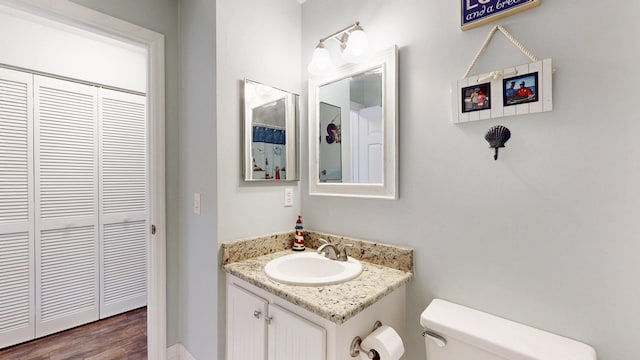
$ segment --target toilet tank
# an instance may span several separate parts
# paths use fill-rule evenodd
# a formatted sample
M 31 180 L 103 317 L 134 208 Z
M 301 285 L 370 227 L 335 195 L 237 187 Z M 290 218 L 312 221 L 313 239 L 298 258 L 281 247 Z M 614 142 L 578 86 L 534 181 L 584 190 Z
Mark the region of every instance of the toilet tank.
M 425 330 L 425 340 L 428 360 L 583 360 L 596 360 L 596 352 L 592 347 L 583 343 L 508 320 L 439 299 L 434 299 L 422 314 L 420 322 Z M 437 340 L 441 337 L 443 341 Z

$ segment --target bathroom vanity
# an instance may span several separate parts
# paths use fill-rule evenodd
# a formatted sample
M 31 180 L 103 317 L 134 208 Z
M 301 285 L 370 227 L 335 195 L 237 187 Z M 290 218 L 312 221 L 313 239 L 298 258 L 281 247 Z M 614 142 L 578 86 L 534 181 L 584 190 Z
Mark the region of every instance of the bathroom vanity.
M 260 238 L 231 243 L 223 244 L 223 267 L 227 274 L 227 360 L 263 359 L 274 360 L 347 360 L 354 359 L 350 354 L 351 341 L 357 336 L 363 338 L 373 331 L 374 322 L 379 321 L 396 329 L 402 337 L 405 323 L 405 286 L 412 277 L 412 250 L 403 248 L 387 249 L 385 245 L 351 239 L 337 238 L 322 234 L 333 242 L 354 243 L 356 250 L 349 253 L 354 256 L 368 248 L 370 256 L 381 250 L 387 256 L 375 263 L 360 259 L 364 269 L 357 278 L 338 284 L 322 286 L 306 286 L 288 285 L 271 280 L 264 272 L 265 266 L 270 260 L 295 253 L 290 250 L 274 249 L 275 244 Z M 236 251 L 247 256 L 243 260 L 227 253 Z M 264 247 L 266 254 L 260 256 L 260 243 L 269 244 Z M 281 235 L 280 242 L 286 245 L 288 234 Z M 381 265 L 380 262 L 396 267 Z M 306 249 L 310 253 L 316 250 Z

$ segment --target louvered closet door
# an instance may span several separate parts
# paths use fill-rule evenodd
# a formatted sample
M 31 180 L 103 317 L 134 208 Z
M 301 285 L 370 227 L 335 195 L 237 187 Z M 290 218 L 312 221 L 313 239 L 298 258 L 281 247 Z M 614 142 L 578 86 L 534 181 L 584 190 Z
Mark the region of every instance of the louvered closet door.
M 147 284 L 148 240 L 149 232 L 148 217 L 147 134 L 146 98 L 142 96 L 108 90 L 99 89 L 100 166 L 101 258 L 101 291 L 100 314 L 102 318 L 147 305 Z
M 35 107 L 35 225 L 36 247 L 36 336 L 39 337 L 99 319 L 98 193 L 97 116 L 97 89 L 93 87 L 34 75 Z
M 35 334 L 34 256 L 33 209 L 33 151 L 32 132 L 33 106 L 32 75 L 0 68 L 0 348 L 33 339 Z

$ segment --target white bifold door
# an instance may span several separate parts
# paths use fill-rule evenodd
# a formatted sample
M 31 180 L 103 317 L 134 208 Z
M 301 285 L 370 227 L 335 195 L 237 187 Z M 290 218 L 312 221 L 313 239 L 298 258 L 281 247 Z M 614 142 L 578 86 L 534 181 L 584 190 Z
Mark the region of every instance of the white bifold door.
M 148 232 L 146 101 L 144 96 L 107 90 L 92 86 L 0 68 L 0 348 L 63 330 L 146 305 Z
M 147 174 L 146 100 L 144 96 L 101 89 L 99 93 L 100 109 L 100 219 L 101 274 L 100 317 L 103 318 L 146 305 L 147 299 L 147 245 L 149 233 L 147 198 L 148 181 Z
M 33 121 L 33 97 L 32 84 L 33 76 L 29 74 L 0 69 L 0 348 L 34 338 L 35 326 L 34 248 L 33 149 L 32 125 Z
M 36 219 L 35 223 L 36 255 L 36 338 L 99 319 L 99 255 L 98 236 L 99 232 L 98 183 L 98 154 L 97 87 L 38 76 L 34 76 L 35 120 L 35 197 Z

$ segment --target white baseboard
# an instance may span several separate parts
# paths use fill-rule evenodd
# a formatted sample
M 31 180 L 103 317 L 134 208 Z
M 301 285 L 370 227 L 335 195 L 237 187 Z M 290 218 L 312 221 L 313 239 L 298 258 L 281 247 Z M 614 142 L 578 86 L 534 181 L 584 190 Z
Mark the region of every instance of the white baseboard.
M 182 344 L 179 343 L 172 346 L 167 349 L 167 360 L 196 360 L 187 350 Z
M 173 345 L 167 349 L 167 360 L 180 360 L 180 348 L 182 348 L 182 344 L 177 344 Z

